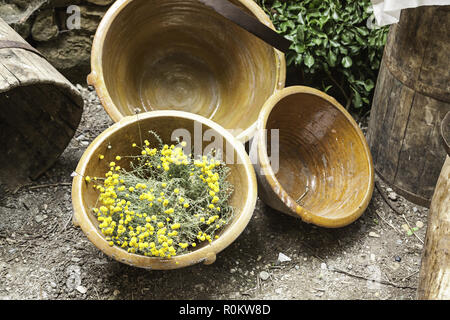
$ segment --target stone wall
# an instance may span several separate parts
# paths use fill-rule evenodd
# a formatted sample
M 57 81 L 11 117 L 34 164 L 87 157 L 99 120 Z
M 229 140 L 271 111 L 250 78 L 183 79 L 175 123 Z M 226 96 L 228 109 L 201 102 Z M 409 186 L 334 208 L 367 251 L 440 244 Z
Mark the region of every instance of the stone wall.
M 16 31 L 43 54 L 48 60 L 54 66 L 71 81 L 75 83 L 86 84 L 86 77 L 90 70 L 90 59 L 91 47 L 95 32 L 99 23 L 109 7 L 116 0 L 0 0 L 0 17 L 13 27 Z M 74 28 L 70 24 L 79 12 L 80 21 L 79 28 Z

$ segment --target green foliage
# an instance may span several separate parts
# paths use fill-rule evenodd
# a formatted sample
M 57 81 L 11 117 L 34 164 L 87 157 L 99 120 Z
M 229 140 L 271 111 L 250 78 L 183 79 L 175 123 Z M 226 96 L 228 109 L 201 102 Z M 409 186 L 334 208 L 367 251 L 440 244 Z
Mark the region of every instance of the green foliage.
M 312 85 L 333 95 L 348 108 L 352 106 L 356 109 L 364 111 L 368 109 L 372 96 L 387 36 L 388 28 L 373 26 L 369 29 L 367 22 L 372 14 L 371 4 L 369 0 L 356 1 L 352 0 L 257 0 L 258 4 L 262 7 L 270 17 L 278 31 L 293 43 L 286 55 L 287 65 L 296 72 L 301 74 L 299 81 L 303 84 Z

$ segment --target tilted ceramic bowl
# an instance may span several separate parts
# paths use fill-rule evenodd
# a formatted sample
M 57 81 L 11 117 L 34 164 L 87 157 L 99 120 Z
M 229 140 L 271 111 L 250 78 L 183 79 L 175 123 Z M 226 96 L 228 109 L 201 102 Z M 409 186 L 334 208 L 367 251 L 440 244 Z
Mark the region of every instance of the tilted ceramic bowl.
M 159 110 L 177 110 L 195 113 L 211 119 L 227 129 L 234 129 L 233 133 L 240 141 L 245 142 L 253 136 L 259 111 L 268 97 L 284 87 L 286 74 L 284 54 L 220 15 L 209 7 L 196 0 L 118 0 L 113 4 L 100 23 L 93 43 L 91 63 L 92 72 L 88 77 L 88 83 L 94 86 L 105 109 L 113 120 L 117 121 L 126 116 L 141 112 Z M 274 28 L 269 18 L 253 0 L 232 0 L 232 2 L 270 28 Z
M 372 159 L 365 137 L 356 123 L 348 112 L 333 98 L 318 90 L 301 86 L 287 87 L 267 100 L 260 115 L 258 122 L 258 131 L 256 136 L 258 164 L 255 169 L 258 177 L 260 198 L 271 207 L 284 213 L 300 218 L 306 222 L 329 228 L 343 227 L 351 223 L 361 216 L 370 202 L 374 185 L 374 173 Z

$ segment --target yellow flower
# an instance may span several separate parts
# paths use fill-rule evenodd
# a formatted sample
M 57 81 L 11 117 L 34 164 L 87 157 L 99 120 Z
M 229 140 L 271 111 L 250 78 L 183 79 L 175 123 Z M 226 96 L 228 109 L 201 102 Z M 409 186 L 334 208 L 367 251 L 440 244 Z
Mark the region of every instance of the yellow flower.
M 104 155 L 99 155 L 99 159 L 101 160 L 104 159 Z
M 85 179 L 85 181 L 89 183 L 91 180 L 92 179 L 88 176 L 86 176 Z
M 120 156 L 116 156 L 115 160 L 116 159 L 118 161 L 122 160 L 121 159 L 121 157 Z
M 174 213 L 174 209 L 173 208 L 169 208 L 171 209 L 165 210 L 166 215 L 167 214 L 171 214 Z

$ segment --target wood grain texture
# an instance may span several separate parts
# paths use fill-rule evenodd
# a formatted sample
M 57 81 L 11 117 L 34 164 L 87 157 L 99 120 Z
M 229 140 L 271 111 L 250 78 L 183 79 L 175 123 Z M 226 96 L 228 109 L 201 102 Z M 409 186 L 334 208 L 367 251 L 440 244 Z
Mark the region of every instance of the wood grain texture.
M 419 279 L 419 285 L 417 294 L 419 299 L 446 300 L 450 300 L 450 191 L 450 158 L 448 155 L 441 172 L 432 200 L 428 216 L 428 224 L 426 238 Z
M 0 159 L 0 183 L 12 186 L 22 183 L 30 178 L 35 179 L 47 170 L 57 159 L 64 150 L 73 136 L 80 121 L 83 104 L 81 96 L 74 86 L 43 58 L 35 53 L 24 49 L 4 48 L 0 50 L 0 151 L 2 155 Z M 7 40 L 27 43 L 16 32 L 0 19 L 0 40 Z
M 445 159 L 445 153 L 440 142 L 439 125 L 444 116 L 450 109 L 450 72 L 448 66 L 450 62 L 450 35 L 447 31 L 450 27 L 450 10 L 446 7 L 420 7 L 420 8 L 404 10 L 399 23 L 391 27 L 382 62 L 373 101 L 367 136 L 373 157 L 376 172 L 399 193 L 417 204 L 429 206 L 436 182 Z

